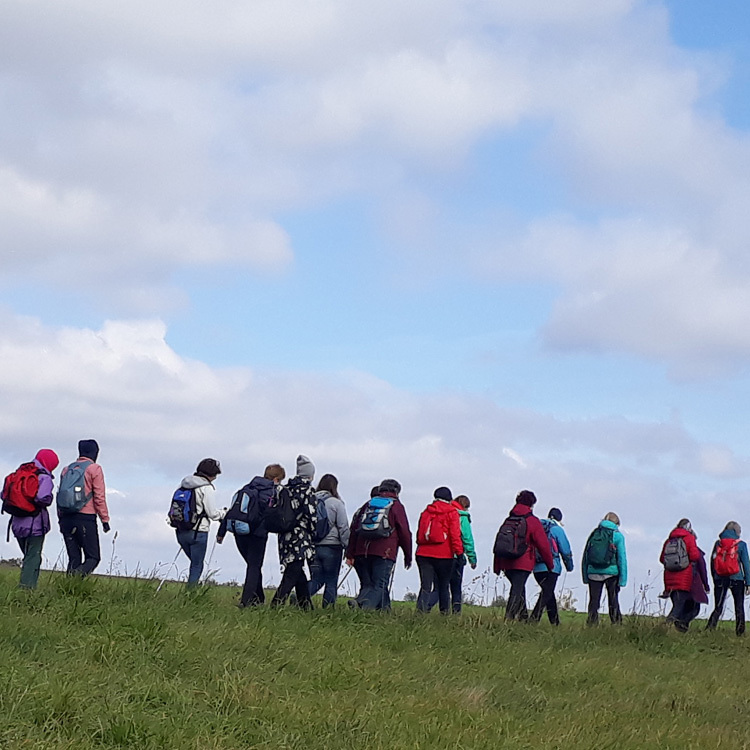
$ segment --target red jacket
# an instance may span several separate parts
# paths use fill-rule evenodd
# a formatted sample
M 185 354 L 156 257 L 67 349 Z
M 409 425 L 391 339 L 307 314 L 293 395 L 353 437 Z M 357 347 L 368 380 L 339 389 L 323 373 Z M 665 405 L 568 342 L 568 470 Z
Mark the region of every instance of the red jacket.
M 677 591 L 690 591 L 692 587 L 694 571 L 694 564 L 698 560 L 701 555 L 696 543 L 695 536 L 688 530 L 681 528 L 675 528 L 670 534 L 668 539 L 664 543 L 660 557 L 660 561 L 663 565 L 664 559 L 664 550 L 669 539 L 680 537 L 684 539 L 690 563 L 686 569 L 678 571 L 670 571 L 664 570 L 664 583 L 666 592 Z
M 424 510 L 420 517 L 418 526 L 416 555 L 425 557 L 449 559 L 463 554 L 463 546 L 460 527 L 460 518 L 457 509 L 452 503 L 436 499 Z
M 389 511 L 389 519 L 394 529 L 390 536 L 377 539 L 364 538 L 356 531 L 359 518 L 368 504 L 367 502 L 355 512 L 350 525 L 351 532 L 345 555 L 347 559 L 363 556 L 368 557 L 379 557 L 396 561 L 399 546 L 403 550 L 405 568 L 412 564 L 412 537 L 404 506 L 395 495 L 383 492 L 381 496 L 394 498 L 394 502 Z
M 510 514 L 526 516 L 527 533 L 526 538 L 527 549 L 520 557 L 515 559 L 499 558 L 495 555 L 493 568 L 495 573 L 499 574 L 502 570 L 522 570 L 532 572 L 536 562 L 536 555 L 537 549 L 548 569 L 552 570 L 554 566 L 554 560 L 549 540 L 540 520 L 534 516 L 530 508 L 526 505 L 516 504 Z

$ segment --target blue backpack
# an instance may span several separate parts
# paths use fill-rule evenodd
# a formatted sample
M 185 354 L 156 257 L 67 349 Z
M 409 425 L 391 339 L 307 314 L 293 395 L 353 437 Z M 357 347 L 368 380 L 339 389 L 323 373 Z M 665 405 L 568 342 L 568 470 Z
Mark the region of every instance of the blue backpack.
M 233 498 L 232 505 L 226 515 L 227 522 L 226 527 L 228 531 L 236 535 L 244 536 L 253 533 L 259 529 L 264 520 L 265 514 L 272 496 L 272 491 L 267 497 L 263 497 L 259 491 L 248 484 L 236 492 Z
M 92 493 L 86 494 L 85 489 L 84 475 L 87 467 L 93 463 L 89 458 L 71 463 L 64 472 L 61 479 L 56 499 L 58 511 L 62 514 L 70 514 L 79 512 L 92 498 Z
M 316 505 L 316 513 L 314 523 L 313 543 L 318 544 L 330 533 L 331 527 L 326 504 L 326 499 L 330 494 L 325 491 L 315 493 Z
M 169 510 L 167 515 L 171 526 L 179 530 L 196 530 L 201 519 L 206 515 L 204 511 L 199 514 L 197 508 L 195 490 L 191 488 L 184 488 L 180 487 L 174 492 Z

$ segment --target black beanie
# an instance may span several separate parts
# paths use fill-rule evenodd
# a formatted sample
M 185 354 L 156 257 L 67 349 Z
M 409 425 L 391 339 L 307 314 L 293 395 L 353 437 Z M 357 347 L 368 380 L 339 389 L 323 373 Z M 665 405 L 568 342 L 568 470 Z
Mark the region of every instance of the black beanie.
M 78 449 L 79 457 L 88 458 L 95 462 L 97 460 L 99 452 L 99 447 L 97 441 L 93 439 L 87 439 L 83 440 L 80 440 L 78 444 Z
M 451 491 L 448 487 L 443 486 L 438 488 L 434 492 L 434 498 L 450 502 L 453 499 Z

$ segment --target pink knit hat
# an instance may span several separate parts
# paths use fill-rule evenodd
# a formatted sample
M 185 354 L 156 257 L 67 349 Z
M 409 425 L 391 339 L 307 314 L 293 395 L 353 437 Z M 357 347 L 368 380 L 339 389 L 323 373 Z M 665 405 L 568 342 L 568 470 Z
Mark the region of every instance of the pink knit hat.
M 50 449 L 41 449 L 36 454 L 35 458 L 48 472 L 52 473 L 59 464 L 59 459 L 56 453 Z

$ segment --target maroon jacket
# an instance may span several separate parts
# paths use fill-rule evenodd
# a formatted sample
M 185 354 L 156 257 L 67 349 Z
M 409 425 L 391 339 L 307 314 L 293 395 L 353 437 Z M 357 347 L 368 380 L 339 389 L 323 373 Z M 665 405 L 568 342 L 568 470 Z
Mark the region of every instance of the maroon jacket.
M 691 591 L 693 580 L 693 563 L 697 562 L 700 556 L 700 552 L 697 546 L 694 535 L 688 530 L 681 528 L 675 528 L 670 534 L 668 539 L 664 543 L 660 557 L 660 561 L 663 565 L 664 559 L 664 549 L 670 538 L 681 537 L 684 539 L 690 563 L 684 570 L 678 571 L 670 571 L 664 570 L 664 581 L 665 591 L 669 592 L 674 591 L 683 591 L 687 592 Z
M 704 552 L 698 548 L 699 556 L 696 562 L 693 566 L 694 570 L 691 591 L 691 597 L 697 604 L 708 604 L 708 593 L 710 589 L 708 580 L 707 569 Z
M 495 555 L 493 568 L 496 575 L 505 570 L 516 570 L 533 571 L 536 561 L 536 551 L 538 550 L 543 561 L 549 570 L 554 569 L 554 560 L 549 540 L 540 520 L 533 515 L 531 508 L 526 505 L 516 504 L 510 514 L 526 516 L 527 533 L 526 538 L 527 549 L 520 557 L 515 559 L 499 558 Z
M 365 556 L 386 558 L 395 562 L 397 558 L 398 547 L 402 549 L 404 557 L 404 565 L 408 567 L 412 564 L 412 536 L 404 506 L 395 494 L 383 492 L 380 496 L 394 498 L 394 502 L 389 511 L 389 519 L 394 529 L 390 536 L 376 539 L 362 537 L 356 530 L 359 525 L 359 519 L 368 503 L 360 507 L 353 516 L 350 526 L 351 532 L 345 555 L 347 559 Z

